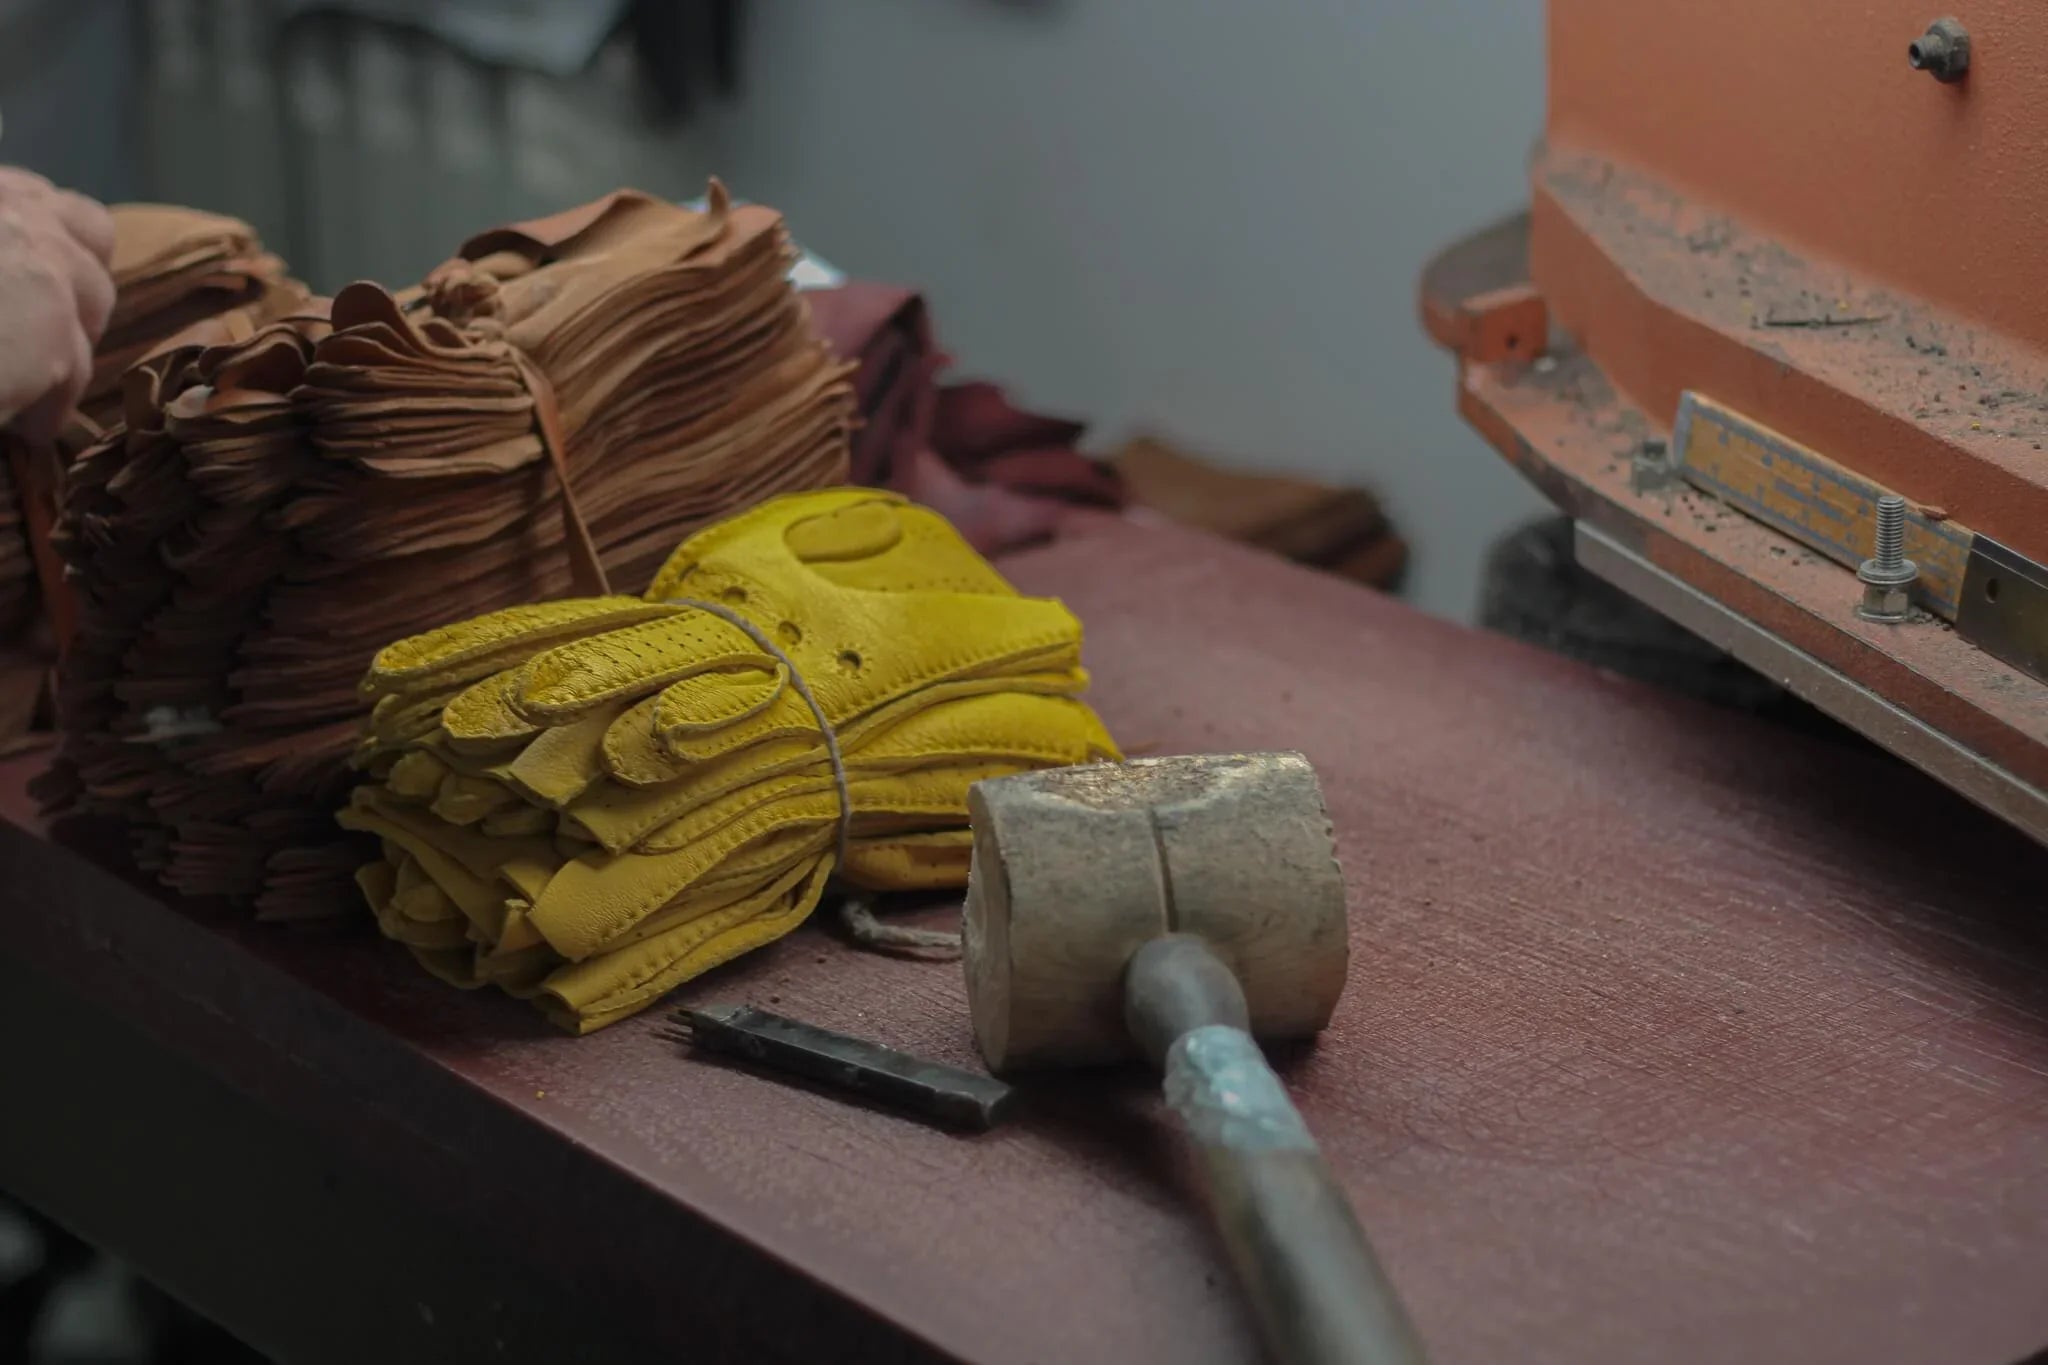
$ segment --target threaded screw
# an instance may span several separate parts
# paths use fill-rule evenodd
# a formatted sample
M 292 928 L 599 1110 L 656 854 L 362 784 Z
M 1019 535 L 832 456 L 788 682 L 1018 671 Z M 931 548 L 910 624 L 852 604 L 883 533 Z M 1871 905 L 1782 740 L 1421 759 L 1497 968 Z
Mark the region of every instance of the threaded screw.
M 1876 521 L 1875 558 L 1880 569 L 1897 569 L 1903 560 L 1905 513 L 1905 500 L 1898 494 L 1886 494 L 1880 497 L 1876 505 Z
M 1883 494 L 1876 502 L 1874 555 L 1859 566 L 1858 577 L 1864 586 L 1857 612 L 1863 619 L 1885 623 L 1902 623 L 1908 617 L 1910 585 L 1917 579 L 1917 566 L 1904 556 L 1906 505 L 1904 498 L 1896 494 Z

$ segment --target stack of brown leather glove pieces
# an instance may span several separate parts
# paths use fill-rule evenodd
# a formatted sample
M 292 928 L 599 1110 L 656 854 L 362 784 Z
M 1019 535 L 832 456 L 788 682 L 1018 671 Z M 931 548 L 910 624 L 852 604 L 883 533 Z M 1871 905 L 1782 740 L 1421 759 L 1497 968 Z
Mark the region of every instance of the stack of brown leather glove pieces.
M 121 418 L 121 377 L 141 358 L 182 341 L 222 341 L 247 336 L 263 325 L 300 307 L 310 295 L 304 284 L 287 277 L 281 260 L 263 250 L 253 230 L 239 220 L 185 208 L 151 204 L 122 204 L 111 208 L 116 238 L 110 268 L 117 289 L 115 305 L 95 351 L 94 373 L 54 453 L 61 465 L 92 444 Z M 48 459 L 51 452 L 16 448 L 0 460 L 0 749 L 26 740 L 46 673 L 56 660 L 48 623 L 43 618 L 29 513 L 15 479 L 19 461 Z M 58 476 L 54 468 L 37 475 L 38 482 L 54 488 Z
M 57 537 L 79 596 L 79 624 L 59 689 L 64 762 L 47 798 L 61 809 L 121 815 L 141 863 L 181 893 L 253 900 L 264 917 L 295 918 L 347 911 L 358 853 L 339 841 L 332 818 L 348 787 L 344 763 L 366 705 L 356 687 L 371 657 L 389 640 L 514 604 L 644 584 L 677 541 L 696 527 L 774 493 L 843 482 L 852 405 L 844 367 L 820 344 L 785 277 L 792 252 L 778 215 L 762 207 L 731 208 L 717 191 L 703 214 L 627 191 L 557 216 L 482 234 L 410 291 L 357 283 L 235 342 L 174 348 L 130 372 L 123 388 L 125 425 L 73 465 Z
M 1166 518 L 1264 549 L 1293 561 L 1378 588 L 1397 587 L 1407 562 L 1407 548 L 1374 495 L 1365 490 L 1334 488 L 1298 478 L 1221 468 L 1154 439 L 1140 438 L 1127 443 L 1114 458 L 1135 506 Z
M 120 416 L 120 378 L 137 362 L 168 344 L 183 340 L 228 340 L 241 338 L 302 305 L 311 293 L 303 284 L 287 277 L 283 261 L 263 249 L 252 228 L 235 219 L 182 207 L 151 204 L 114 205 L 115 247 L 110 267 L 117 290 L 115 307 L 95 352 L 94 376 L 78 410 L 101 429 Z
M 858 365 L 855 386 L 863 422 L 853 444 L 853 481 L 898 490 L 942 512 L 982 553 L 993 553 L 1050 536 L 1066 508 L 1077 505 L 1116 510 L 1125 495 L 1113 468 L 1076 450 L 1083 425 L 1019 410 L 994 383 L 938 384 L 950 360 L 936 348 L 928 307 L 920 295 L 899 287 L 855 280 L 837 288 L 812 291 L 805 295 L 820 332 L 839 355 Z

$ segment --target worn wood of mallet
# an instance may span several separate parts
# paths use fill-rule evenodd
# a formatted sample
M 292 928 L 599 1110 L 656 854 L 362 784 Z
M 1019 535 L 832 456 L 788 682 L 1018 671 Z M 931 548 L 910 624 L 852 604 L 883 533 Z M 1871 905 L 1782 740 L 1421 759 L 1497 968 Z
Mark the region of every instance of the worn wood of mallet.
M 1326 1025 L 1344 987 L 1348 961 L 1345 896 L 1328 814 L 1312 768 L 1299 753 L 1188 755 L 1036 772 L 978 783 L 970 792 L 974 861 L 964 914 L 969 1004 L 980 1049 L 994 1070 L 1101 1062 L 1140 1053 L 1164 1071 L 1164 1091 L 1197 1150 L 1213 1218 L 1273 1355 L 1286 1365 L 1403 1365 L 1424 1359 L 1419 1341 L 1342 1191 L 1254 1039 L 1307 1037 Z

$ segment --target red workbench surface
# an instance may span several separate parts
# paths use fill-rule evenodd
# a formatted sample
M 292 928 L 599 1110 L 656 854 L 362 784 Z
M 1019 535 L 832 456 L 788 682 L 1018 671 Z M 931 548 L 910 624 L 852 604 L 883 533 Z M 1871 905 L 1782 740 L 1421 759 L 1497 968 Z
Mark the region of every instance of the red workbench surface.
M 1192 534 L 1102 521 L 1005 565 L 1021 589 L 1064 597 L 1085 620 L 1098 704 L 1119 737 L 1138 751 L 1302 748 L 1321 770 L 1351 886 L 1354 967 L 1337 1019 L 1318 1045 L 1281 1061 L 1439 1361 L 2006 1362 L 2048 1343 L 2048 976 L 2042 852 L 1875 751 L 1718 712 L 1423 616 L 1369 592 Z M 0 1180 L 119 1250 L 286 1362 L 505 1359 L 972 1359 L 1006 1362 L 1246 1361 L 1247 1326 L 1143 1076 L 1052 1078 L 1013 1126 L 965 1138 L 682 1056 L 647 1015 L 583 1040 L 553 1036 L 511 1000 L 449 990 L 368 934 L 314 937 L 161 902 L 18 829 L 0 828 Z M 955 1062 L 973 1061 L 958 968 L 863 955 L 809 928 L 684 990 L 690 1000 L 742 999 Z

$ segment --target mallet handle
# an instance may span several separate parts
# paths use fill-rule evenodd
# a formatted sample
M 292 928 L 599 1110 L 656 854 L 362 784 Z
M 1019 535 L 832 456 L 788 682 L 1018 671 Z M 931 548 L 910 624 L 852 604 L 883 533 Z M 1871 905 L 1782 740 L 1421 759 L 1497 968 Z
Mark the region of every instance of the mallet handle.
M 1216 1024 L 1183 1036 L 1168 1056 L 1165 1089 L 1197 1147 L 1212 1217 L 1275 1359 L 1288 1365 L 1419 1365 L 1425 1358 L 1420 1342 L 1344 1194 L 1252 1038 L 1236 1029 Z
M 1164 1067 L 1164 1092 L 1196 1146 L 1212 1217 L 1273 1358 L 1284 1365 L 1423 1365 L 1425 1352 L 1340 1185 L 1336 1182 L 1277 1076 L 1245 1028 L 1243 997 L 1227 967 L 1196 938 L 1169 936 L 1148 944 L 1133 957 L 1126 980 L 1126 1018 L 1135 1038 Z

